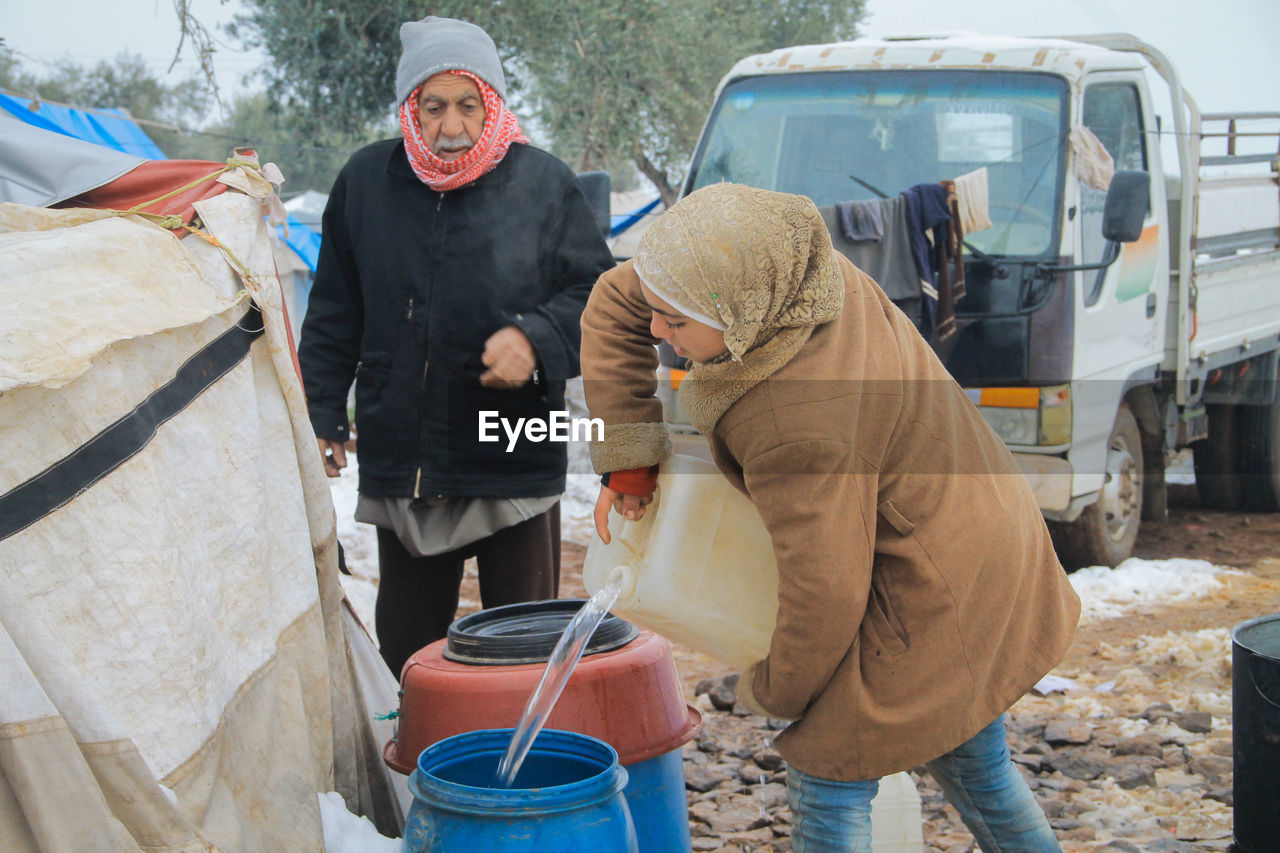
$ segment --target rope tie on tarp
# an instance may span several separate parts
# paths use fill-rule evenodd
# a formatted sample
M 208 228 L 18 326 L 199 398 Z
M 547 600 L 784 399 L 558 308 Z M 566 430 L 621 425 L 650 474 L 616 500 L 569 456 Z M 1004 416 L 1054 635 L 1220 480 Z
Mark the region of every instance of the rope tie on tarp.
M 183 231 L 198 236 L 220 251 L 243 281 L 247 281 L 252 277 L 248 266 L 228 247 L 207 231 L 185 223 L 180 215 L 174 214 L 163 215 L 144 212 L 144 209 L 179 195 L 238 168 L 245 167 L 257 171 L 262 168 L 257 161 L 235 156 L 226 159 L 224 166 L 156 198 L 140 203 L 129 209 L 111 211 L 115 216 L 137 216 L 170 231 Z M 248 288 L 242 288 L 236 295 L 234 305 L 253 297 Z
M 171 218 L 142 212 L 144 209 L 181 194 L 211 180 L 215 180 L 222 175 L 237 168 L 246 167 L 256 170 L 261 168 L 259 164 L 253 161 L 234 156 L 227 159 L 224 166 L 206 175 L 196 179 L 180 187 L 151 200 L 143 202 L 125 211 L 116 211 L 117 215 L 138 215 L 152 220 L 167 219 Z
M 243 278 L 251 277 L 249 268 L 236 256 L 234 252 L 210 233 L 190 225 L 182 224 L 178 226 L 183 230 L 199 237 L 221 251 L 227 258 L 239 275 Z

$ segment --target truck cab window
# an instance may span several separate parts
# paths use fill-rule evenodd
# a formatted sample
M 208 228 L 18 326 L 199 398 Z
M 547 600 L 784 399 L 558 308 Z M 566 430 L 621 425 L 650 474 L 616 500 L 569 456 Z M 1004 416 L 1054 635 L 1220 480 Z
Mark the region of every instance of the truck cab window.
M 1089 86 L 1085 91 L 1082 108 L 1082 122 L 1102 143 L 1114 160 L 1117 170 L 1147 170 L 1147 160 L 1142 112 L 1137 87 L 1128 83 L 1100 83 Z
M 1143 119 L 1137 87 L 1130 83 L 1116 82 L 1103 82 L 1090 85 L 1085 89 L 1082 106 L 1082 122 L 1099 140 L 1112 158 L 1116 170 L 1147 170 L 1147 157 Z M 1092 262 L 1101 259 L 1105 244 L 1101 228 L 1106 192 L 1081 183 L 1081 261 Z M 1106 270 L 1085 277 L 1086 305 L 1094 305 L 1100 297 Z
M 917 184 L 948 179 L 985 167 L 989 174 L 991 228 L 968 235 L 970 243 L 986 253 L 1007 256 L 1038 256 L 1057 250 L 1058 216 L 1066 123 L 1066 90 L 1061 79 L 1044 73 L 932 69 L 908 71 L 867 70 L 766 75 L 732 80 L 721 93 L 691 168 L 690 190 L 723 180 L 808 196 L 821 207 L 842 202 L 894 196 Z

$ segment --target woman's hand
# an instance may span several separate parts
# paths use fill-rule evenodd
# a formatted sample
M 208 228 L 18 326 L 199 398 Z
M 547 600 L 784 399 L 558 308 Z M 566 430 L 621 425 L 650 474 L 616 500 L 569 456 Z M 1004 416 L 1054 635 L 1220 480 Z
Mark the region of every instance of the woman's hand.
M 644 517 L 647 505 L 651 502 L 652 497 L 642 497 L 624 494 L 608 487 L 602 485 L 595 505 L 594 516 L 596 531 L 603 543 L 610 544 L 611 538 L 608 528 L 609 512 L 611 508 L 629 520 L 638 520 Z

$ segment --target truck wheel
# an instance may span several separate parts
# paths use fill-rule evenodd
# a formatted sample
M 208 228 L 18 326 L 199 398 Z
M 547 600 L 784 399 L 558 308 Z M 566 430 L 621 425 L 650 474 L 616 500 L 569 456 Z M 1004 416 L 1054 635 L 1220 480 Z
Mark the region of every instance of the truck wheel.
M 1194 469 L 1197 493 L 1203 506 L 1219 510 L 1236 510 L 1242 506 L 1241 481 L 1237 475 L 1240 468 L 1240 445 L 1238 431 L 1237 407 L 1230 404 L 1209 404 L 1207 408 L 1208 437 L 1192 443 Z
M 1267 405 L 1239 407 L 1240 471 L 1240 489 L 1243 507 L 1252 511 L 1272 513 L 1280 510 L 1280 401 Z
M 1144 473 L 1141 438 L 1137 423 L 1127 404 L 1121 404 L 1109 441 L 1104 482 L 1097 502 L 1087 507 L 1075 522 L 1050 524 L 1056 552 L 1065 568 L 1072 569 L 1095 565 L 1116 566 L 1130 555 L 1138 534 L 1142 510 Z

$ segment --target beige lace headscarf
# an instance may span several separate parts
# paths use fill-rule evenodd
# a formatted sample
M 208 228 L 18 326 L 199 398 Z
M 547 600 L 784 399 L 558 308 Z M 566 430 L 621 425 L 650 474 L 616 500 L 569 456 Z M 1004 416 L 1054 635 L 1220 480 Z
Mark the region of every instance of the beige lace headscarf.
M 714 361 L 695 365 L 680 386 L 680 398 L 695 427 L 708 435 L 724 412 L 749 389 L 782 367 L 805 344 L 815 327 L 836 318 L 843 304 L 844 284 L 827 229 L 814 203 L 806 197 L 768 191 L 722 182 L 697 190 L 673 206 L 642 238 L 634 258 L 635 271 L 647 287 L 682 313 L 724 332 L 728 355 Z

